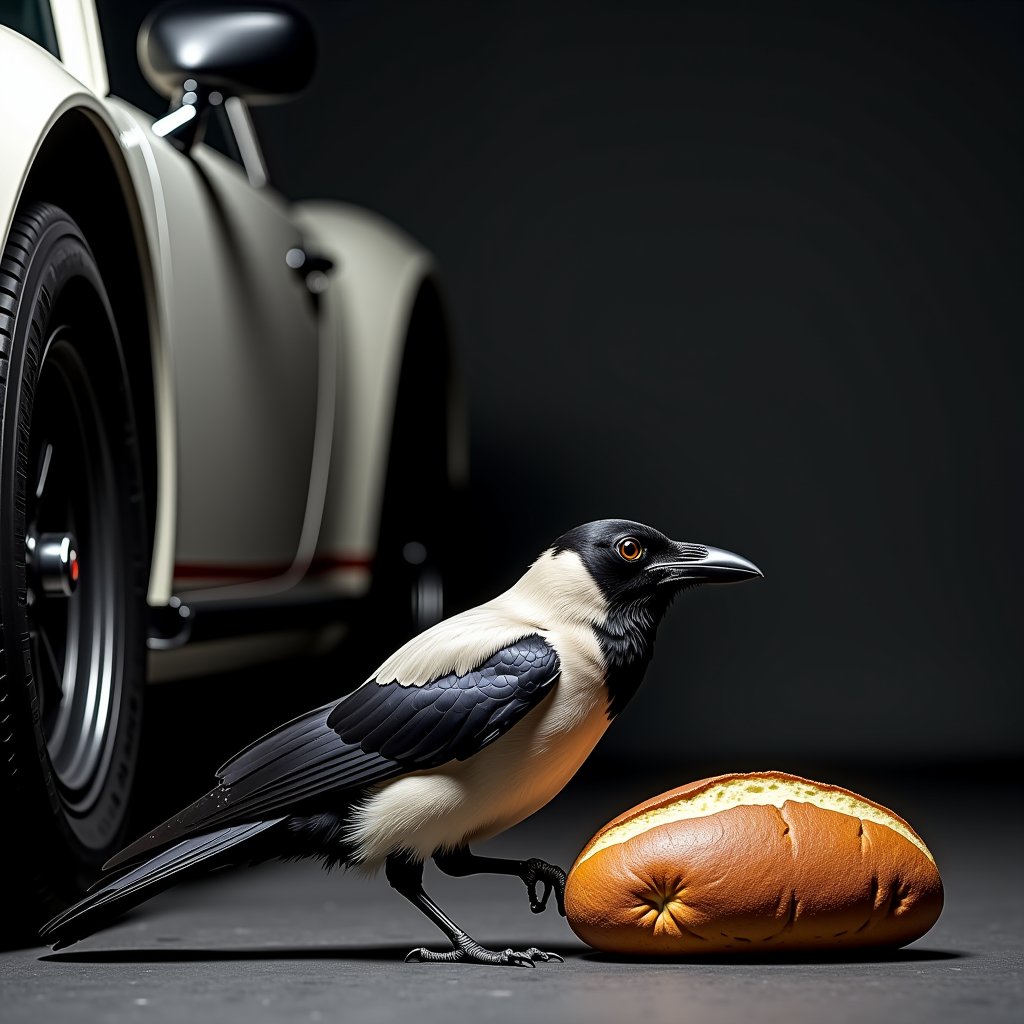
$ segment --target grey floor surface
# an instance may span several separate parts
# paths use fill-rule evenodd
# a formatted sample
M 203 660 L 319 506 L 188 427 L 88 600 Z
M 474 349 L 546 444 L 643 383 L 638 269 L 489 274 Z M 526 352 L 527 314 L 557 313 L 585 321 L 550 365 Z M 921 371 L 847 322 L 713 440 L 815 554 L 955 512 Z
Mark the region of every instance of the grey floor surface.
M 365 1021 L 370 1022 L 546 1021 L 741 1022 L 995 1022 L 1024 1020 L 1022 969 L 1024 927 L 1019 790 L 940 786 L 909 788 L 891 780 L 864 792 L 904 813 L 925 837 L 938 858 L 946 886 L 946 908 L 936 928 L 908 949 L 875 960 L 648 963 L 615 962 L 587 951 L 554 912 L 531 916 L 523 887 L 516 879 L 448 879 L 428 870 L 428 889 L 467 930 L 491 946 L 534 944 L 562 953 L 567 962 L 528 969 L 403 964 L 404 952 L 419 943 L 443 947 L 429 924 L 388 889 L 384 880 L 325 874 L 312 864 L 273 865 L 182 887 L 156 898 L 117 926 L 56 955 L 39 948 L 0 953 L 0 1022 L 29 1022 Z M 571 789 L 534 819 L 484 848 L 490 853 L 569 861 L 596 826 L 640 797 L 666 788 L 621 781 L 604 786 Z

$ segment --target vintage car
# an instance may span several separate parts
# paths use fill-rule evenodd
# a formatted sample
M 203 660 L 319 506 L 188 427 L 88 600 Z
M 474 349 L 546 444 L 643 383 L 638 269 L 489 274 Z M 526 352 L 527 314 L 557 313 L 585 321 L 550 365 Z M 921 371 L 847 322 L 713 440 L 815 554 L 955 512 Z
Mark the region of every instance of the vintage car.
M 132 802 L 146 682 L 220 670 L 331 642 L 355 611 L 376 600 L 411 631 L 440 617 L 446 498 L 463 473 L 465 447 L 441 292 L 431 255 L 380 216 L 340 202 L 289 202 L 271 189 L 248 108 L 297 94 L 312 77 L 314 34 L 302 16 L 278 5 L 177 4 L 157 10 L 143 25 L 137 46 L 143 73 L 171 105 L 157 120 L 111 95 L 94 0 L 19 0 L 0 4 L 0 723 L 0 870 L 8 888 L 4 930 L 29 926 L 80 892 L 122 840 Z M 229 156 L 203 142 L 215 130 Z

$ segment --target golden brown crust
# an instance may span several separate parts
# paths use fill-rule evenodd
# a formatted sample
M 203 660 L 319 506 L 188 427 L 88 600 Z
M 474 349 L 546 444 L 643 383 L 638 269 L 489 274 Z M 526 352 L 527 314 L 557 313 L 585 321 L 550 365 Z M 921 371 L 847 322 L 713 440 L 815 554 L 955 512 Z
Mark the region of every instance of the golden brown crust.
M 660 808 L 684 798 L 694 798 L 717 785 L 735 780 L 750 780 L 773 779 L 810 785 L 824 791 L 840 793 L 872 805 L 900 822 L 914 835 L 920 838 L 914 829 L 905 820 L 883 805 L 842 787 L 819 782 L 776 770 L 759 772 L 729 773 L 694 781 L 660 794 L 638 804 L 613 819 L 597 832 L 579 854 L 576 863 L 586 856 L 591 847 L 611 828 L 649 811 Z
M 840 949 L 904 945 L 923 935 L 937 920 L 943 903 L 942 882 L 932 861 L 911 841 L 885 825 L 791 799 L 780 808 L 773 805 L 741 805 L 711 814 L 661 824 L 597 852 L 571 870 L 566 892 L 567 919 L 578 936 L 596 948 L 615 953 L 667 956 Z M 640 804 L 602 829 L 704 788 L 706 784 L 745 776 L 731 775 L 690 784 Z

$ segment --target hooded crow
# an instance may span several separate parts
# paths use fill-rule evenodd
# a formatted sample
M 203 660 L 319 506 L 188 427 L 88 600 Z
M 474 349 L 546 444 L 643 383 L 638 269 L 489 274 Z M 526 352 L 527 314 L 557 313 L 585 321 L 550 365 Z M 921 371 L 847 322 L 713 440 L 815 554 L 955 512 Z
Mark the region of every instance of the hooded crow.
M 427 916 L 453 945 L 443 953 L 417 948 L 406 959 L 423 962 L 470 962 L 527 966 L 561 957 L 535 949 L 490 951 L 477 943 L 434 903 L 422 887 L 423 862 L 429 858 L 451 876 L 483 872 L 517 875 L 526 884 L 533 912 L 543 911 L 552 893 L 562 914 L 566 872 L 537 859 L 514 861 L 476 856 L 469 845 L 501 833 L 547 804 L 570 780 L 640 684 L 653 652 L 656 629 L 676 593 L 697 584 L 738 582 L 762 576 L 754 564 L 726 550 L 671 540 L 657 530 L 629 520 L 602 520 L 577 527 L 557 539 L 506 593 L 437 624 L 406 643 L 349 695 L 288 722 L 243 750 L 217 770 L 215 788 L 115 856 L 104 868 L 111 872 L 85 898 L 48 923 L 40 934 L 57 949 L 91 934 L 142 901 L 187 877 L 219 867 L 282 858 L 310 857 L 371 872 L 383 866 L 389 883 Z

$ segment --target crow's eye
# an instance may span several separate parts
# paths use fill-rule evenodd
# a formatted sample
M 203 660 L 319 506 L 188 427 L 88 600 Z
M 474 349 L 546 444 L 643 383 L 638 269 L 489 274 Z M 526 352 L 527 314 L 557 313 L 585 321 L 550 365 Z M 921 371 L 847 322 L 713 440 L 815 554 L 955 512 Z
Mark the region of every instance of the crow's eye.
M 617 547 L 618 554 L 625 560 L 631 562 L 637 561 L 643 555 L 643 549 L 639 541 L 632 537 L 628 537 L 619 541 Z

